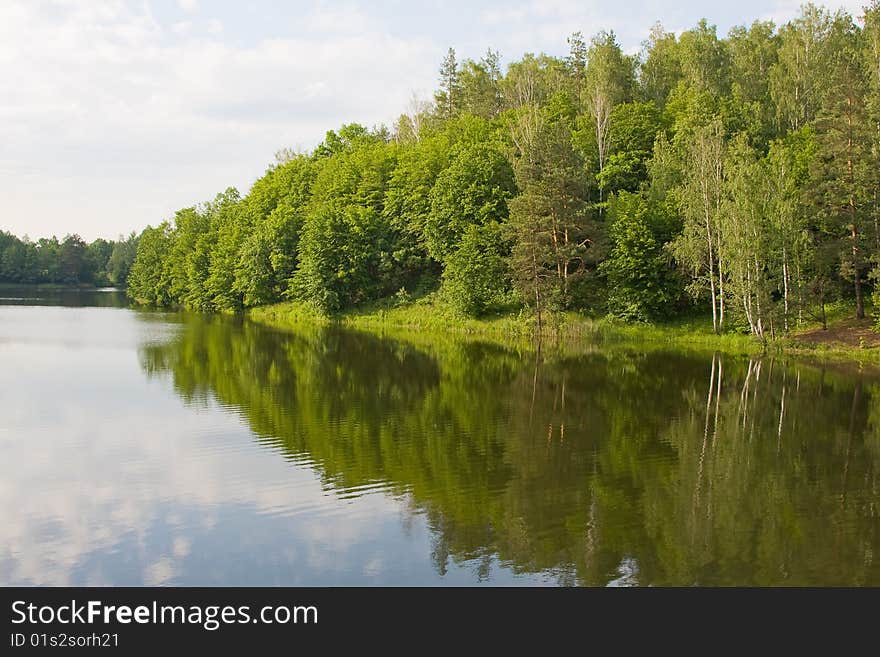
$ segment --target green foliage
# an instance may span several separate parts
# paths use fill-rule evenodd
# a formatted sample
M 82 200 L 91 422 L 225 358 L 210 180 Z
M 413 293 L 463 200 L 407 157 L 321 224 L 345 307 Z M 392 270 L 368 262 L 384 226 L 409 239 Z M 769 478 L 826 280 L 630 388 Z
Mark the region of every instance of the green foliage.
M 645 99 L 652 101 L 660 108 L 664 107 L 666 100 L 682 76 L 681 64 L 678 52 L 678 44 L 674 33 L 665 31 L 660 23 L 656 23 L 652 28 L 648 38 L 645 43 L 645 51 L 641 59 L 639 74 L 642 85 L 642 94 Z
M 171 226 L 165 222 L 154 228 L 148 227 L 142 232 L 138 240 L 137 256 L 131 268 L 128 278 L 128 294 L 137 301 L 144 304 L 167 305 L 175 301 L 171 293 L 171 273 L 168 265 L 172 247 Z
M 611 247 L 608 257 L 602 264 L 602 272 L 608 277 L 609 289 L 608 307 L 612 315 L 627 320 L 647 322 L 670 317 L 675 308 L 675 304 L 681 293 L 679 281 L 668 253 L 663 247 L 670 232 L 670 219 L 663 215 L 663 208 L 651 207 L 641 195 L 622 191 L 610 204 L 609 211 Z
M 612 112 L 610 118 L 609 140 L 611 145 L 610 153 L 604 167 L 596 176 L 597 184 L 608 194 L 623 190 L 628 191 L 636 191 L 647 176 L 647 165 L 651 157 L 656 137 L 663 127 L 661 114 L 652 101 L 645 103 L 633 102 L 617 105 Z
M 500 113 L 502 105 L 500 82 L 502 75 L 499 64 L 499 54 L 489 49 L 485 55 L 478 63 L 470 60 L 465 62 L 458 72 L 458 84 L 460 88 L 460 106 L 463 111 L 476 116 L 487 119 L 492 119 Z
M 386 290 L 383 285 L 387 272 L 391 267 L 389 229 L 375 210 L 354 205 L 347 206 L 324 204 L 309 215 L 300 244 L 300 261 L 293 283 L 296 296 L 310 302 L 323 313 L 333 313 L 345 307 L 378 297 Z
M 472 225 L 480 226 L 492 221 L 501 222 L 506 218 L 508 211 L 507 202 L 515 193 L 515 184 L 510 163 L 500 150 L 492 144 L 482 144 L 465 148 L 459 153 L 449 166 L 439 174 L 430 194 L 431 208 L 425 220 L 425 245 L 431 257 L 444 263 L 456 249 L 467 228 Z
M 145 231 L 132 264 L 133 240 L 86 245 L 73 237 L 29 243 L 0 234 L 0 279 L 18 281 L 133 281 L 133 295 L 144 301 L 212 311 L 234 311 L 287 299 L 333 314 L 364 304 L 406 305 L 405 295 L 381 301 L 403 290 L 417 298 L 442 286 L 444 295 L 460 314 L 480 315 L 511 299 L 537 315 L 572 310 L 646 321 L 712 306 L 716 330 L 787 331 L 821 314 L 828 300 L 868 296 L 880 273 L 880 14 L 874 2 L 858 25 L 848 14 L 806 5 L 797 18 L 777 28 L 769 21 L 734 27 L 725 39 L 705 19 L 678 37 L 656 25 L 638 58 L 625 55 L 612 32 L 570 36 L 568 58 L 527 54 L 502 70 L 498 54 L 490 50 L 481 60 L 459 60 L 451 48 L 442 62 L 433 103 L 413 101 L 391 131 L 352 123 L 327 132 L 323 142 L 309 153 L 284 152 L 242 198 L 231 188 L 213 201 L 178 211 L 171 226 Z M 691 293 L 691 308 L 681 296 L 684 285 Z
M 125 285 L 125 276 L 134 256 L 133 249 L 128 248 L 127 258 L 122 258 L 125 249 L 132 246 L 131 241 L 120 240 L 116 242 L 99 238 L 88 244 L 77 234 L 67 235 L 61 243 L 55 238 L 42 238 L 35 243 L 26 238 L 22 239 L 0 230 L 0 282 L 17 283 L 45 283 L 67 285 Z
M 325 482 L 344 495 L 382 481 L 390 491 L 405 493 L 412 508 L 427 517 L 435 566 L 441 573 L 450 559 L 467 563 L 477 555 L 494 555 L 520 573 L 553 573 L 561 583 L 598 586 L 620 581 L 620 563 L 638 563 L 637 582 L 644 585 L 859 585 L 880 583 L 875 556 L 880 548 L 875 509 L 879 454 L 877 386 L 869 377 L 843 376 L 835 367 L 813 367 L 757 353 L 745 359 L 739 350 L 756 346 L 735 336 L 708 336 L 707 349 L 730 345 L 730 357 L 668 349 L 669 330 L 655 333 L 650 327 L 608 327 L 632 336 L 638 348 L 606 339 L 601 350 L 568 354 L 563 345 L 537 353 L 526 345 L 514 349 L 489 341 L 415 331 L 393 337 L 305 322 L 283 331 L 191 314 L 169 340 L 143 346 L 140 366 L 150 375 L 170 377 L 183 402 L 203 401 L 206 395 L 240 414 L 258 440 L 299 462 L 306 457 Z
M 124 287 L 127 285 L 127 280 L 133 263 L 137 254 L 138 238 L 137 234 L 133 232 L 126 238 L 121 238 L 113 244 L 113 248 L 107 262 L 106 269 L 109 281 L 115 286 Z
M 222 194 L 218 195 L 214 202 L 208 205 L 207 211 L 213 234 L 216 238 L 209 254 L 208 276 L 204 282 L 204 290 L 207 300 L 206 305 L 222 311 L 239 310 L 242 305 L 240 294 L 234 285 L 235 268 L 238 261 L 239 250 L 246 235 L 251 228 L 248 215 L 242 208 L 240 196 L 236 189 L 230 188 Z
M 700 92 L 708 93 L 716 97 L 723 96 L 729 92 L 730 78 L 730 60 L 728 46 L 724 41 L 718 39 L 715 25 L 709 25 L 705 19 L 701 19 L 696 27 L 681 33 L 678 44 L 678 58 L 681 68 L 683 81 L 687 86 Z
M 510 286 L 509 263 L 500 225 L 496 222 L 480 225 L 471 225 L 466 228 L 457 250 L 449 256 L 443 275 L 443 288 L 452 306 L 461 313 L 476 317 L 484 314 L 489 310 L 502 303 Z

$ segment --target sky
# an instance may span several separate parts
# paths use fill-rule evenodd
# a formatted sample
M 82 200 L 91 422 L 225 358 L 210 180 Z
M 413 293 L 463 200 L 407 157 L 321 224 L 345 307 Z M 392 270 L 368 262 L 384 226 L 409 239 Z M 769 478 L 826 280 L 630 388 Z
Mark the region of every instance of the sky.
M 503 63 L 517 60 L 524 52 L 567 53 L 566 37 L 577 30 L 588 36 L 603 29 L 614 30 L 625 51 L 636 53 L 655 21 L 675 33 L 690 28 L 703 16 L 724 36 L 731 27 L 763 18 L 783 22 L 799 13 L 798 0 L 740 0 L 736 3 L 650 0 L 365 1 L 337 2 L 199 0 L 1 0 L 0 13 L 0 229 L 34 238 L 77 233 L 86 239 L 113 238 L 172 217 L 175 210 L 203 202 L 232 185 L 244 194 L 282 148 L 311 149 L 328 131 L 348 122 L 391 125 L 414 95 L 428 99 L 436 85 L 437 69 L 446 49 L 453 46 L 460 58 L 478 58 L 489 48 L 500 51 Z M 858 14 L 867 0 L 843 0 L 824 4 Z

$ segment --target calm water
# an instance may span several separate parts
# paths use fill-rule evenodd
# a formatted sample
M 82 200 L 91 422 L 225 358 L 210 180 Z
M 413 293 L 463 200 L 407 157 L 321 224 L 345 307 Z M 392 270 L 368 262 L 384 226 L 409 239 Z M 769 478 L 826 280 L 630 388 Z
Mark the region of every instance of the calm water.
M 578 356 L 546 348 L 542 356 L 443 337 L 412 336 L 412 342 L 310 326 L 285 334 L 232 318 L 131 310 L 112 292 L 46 295 L 3 291 L 0 317 L 0 584 L 185 585 L 583 584 L 588 585 L 880 585 L 880 380 L 865 373 L 771 360 L 585 347 Z

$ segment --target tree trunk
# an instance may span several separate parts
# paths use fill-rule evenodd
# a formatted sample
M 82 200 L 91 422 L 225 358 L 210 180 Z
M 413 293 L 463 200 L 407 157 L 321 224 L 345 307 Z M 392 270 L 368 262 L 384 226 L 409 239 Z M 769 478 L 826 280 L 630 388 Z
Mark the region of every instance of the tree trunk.
M 562 267 L 562 256 L 561 256 L 558 238 L 558 224 L 555 212 L 551 213 L 551 234 L 556 262 L 557 274 L 561 281 L 563 276 Z
M 718 281 L 719 291 L 718 299 L 719 301 L 719 309 L 718 334 L 723 330 L 724 322 L 725 297 L 724 294 L 724 275 L 721 246 L 720 245 L 720 239 L 716 240 L 717 258 Z
M 852 244 L 854 286 L 856 301 L 856 308 L 857 318 L 862 320 L 865 316 L 861 285 L 861 270 L 858 227 L 856 221 L 857 217 L 854 193 L 855 186 L 853 150 L 854 148 L 852 109 L 852 101 L 848 97 L 847 102 L 848 111 L 847 116 L 848 137 L 847 146 L 847 167 L 850 190 L 848 209 L 850 216 L 850 225 Z
M 856 313 L 858 319 L 864 319 L 865 315 L 861 281 L 861 273 L 858 261 L 859 254 L 858 239 L 858 233 L 856 227 L 853 225 L 852 230 L 854 269 L 854 288 L 856 300 Z
M 536 312 L 538 336 L 539 342 L 541 338 L 543 325 L 542 318 L 542 313 L 540 293 L 540 287 L 536 255 L 533 253 L 533 277 L 536 306 Z
M 710 289 L 712 306 L 713 332 L 719 334 L 719 324 L 717 314 L 717 309 L 715 279 L 714 255 L 712 235 L 711 230 L 709 216 L 707 210 L 706 215 L 706 226 L 708 249 L 708 257 L 709 271 Z
M 787 262 L 787 254 L 785 246 L 783 245 L 782 255 L 783 259 L 783 276 L 784 298 L 784 330 L 786 334 L 789 332 L 789 274 Z
M 713 328 L 713 332 L 717 334 L 719 333 L 717 316 L 715 284 L 714 277 L 714 268 L 710 259 L 710 286 L 712 309 Z
M 563 268 L 563 286 L 564 298 L 567 304 L 569 286 L 569 261 L 570 253 L 568 249 L 569 243 L 569 229 L 567 225 L 564 230 L 564 238 L 565 254 Z

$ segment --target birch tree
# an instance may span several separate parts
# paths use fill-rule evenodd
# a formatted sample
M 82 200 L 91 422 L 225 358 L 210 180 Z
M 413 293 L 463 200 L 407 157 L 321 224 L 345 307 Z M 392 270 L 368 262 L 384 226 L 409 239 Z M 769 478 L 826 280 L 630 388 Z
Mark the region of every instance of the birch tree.
M 683 183 L 678 192 L 684 223 L 682 235 L 673 242 L 672 249 L 678 260 L 690 271 L 692 279 L 690 290 L 697 296 L 708 289 L 712 311 L 713 331 L 720 333 L 724 325 L 725 303 L 723 271 L 725 263 L 723 249 L 722 222 L 724 137 L 721 122 L 716 119 L 707 125 L 696 129 L 686 154 L 687 165 L 684 172 Z
M 832 28 L 832 17 L 826 10 L 811 4 L 802 6 L 801 15 L 783 26 L 779 32 L 780 45 L 778 50 L 777 59 L 770 72 L 770 93 L 776 107 L 778 127 L 780 132 L 799 130 L 815 119 L 821 103 L 825 81 L 824 77 L 827 60 L 827 41 Z
M 805 217 L 799 202 L 804 173 L 800 169 L 794 146 L 781 141 L 771 144 L 770 150 L 762 164 L 760 188 L 765 202 L 775 271 L 782 300 L 783 329 L 787 334 L 795 320 L 801 322 L 801 311 L 804 304 L 804 274 L 810 246 L 806 233 Z M 792 316 L 796 307 L 798 311 L 797 319 Z
M 582 94 L 582 100 L 593 125 L 598 162 L 597 172 L 602 172 L 611 149 L 610 136 L 612 113 L 616 105 L 631 100 L 634 83 L 634 63 L 622 51 L 613 32 L 603 32 L 593 37 L 587 56 L 586 76 Z M 599 194 L 599 202 L 603 202 L 601 188 Z
M 716 237 L 715 248 L 720 251 L 722 237 L 727 258 L 718 262 L 719 280 L 726 278 L 728 282 L 728 292 L 741 306 L 741 310 L 752 334 L 763 339 L 770 320 L 772 287 L 769 236 L 765 219 L 768 210 L 766 197 L 763 193 L 764 174 L 757 155 L 742 136 L 733 143 L 728 151 L 724 180 L 725 193 L 718 225 L 722 229 Z

